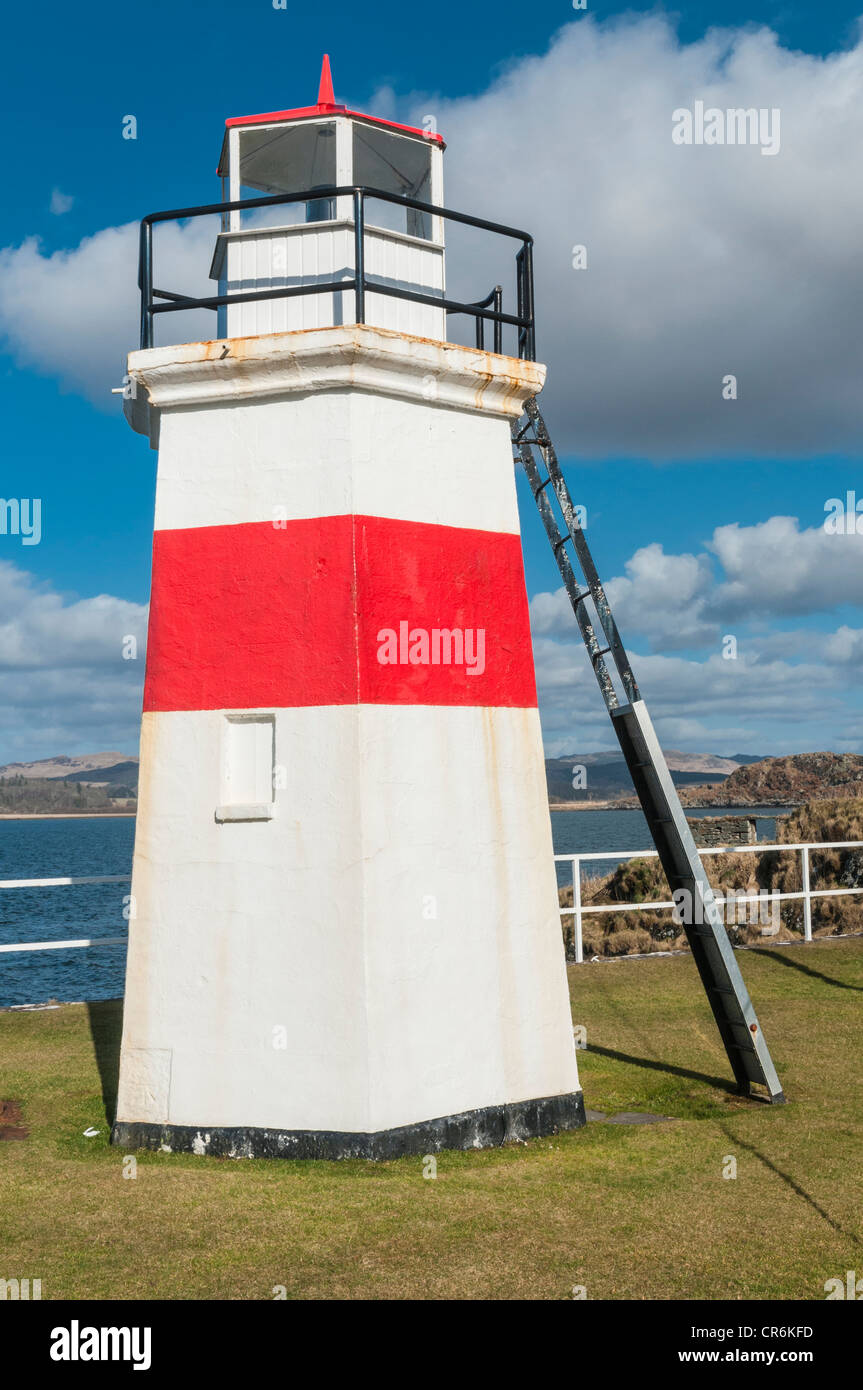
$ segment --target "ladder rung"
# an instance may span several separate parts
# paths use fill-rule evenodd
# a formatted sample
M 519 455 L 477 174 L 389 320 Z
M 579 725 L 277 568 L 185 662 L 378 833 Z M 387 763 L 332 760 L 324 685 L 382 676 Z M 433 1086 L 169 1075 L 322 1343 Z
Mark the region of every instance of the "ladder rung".
M 732 1045 L 739 1050 L 750 1051 L 755 1051 L 753 1040 L 745 1020 L 742 1015 L 739 1019 L 733 1018 L 729 1016 L 724 1016 L 721 1020 L 721 1028 L 730 1029 L 738 1028 L 743 1030 L 746 1038 L 746 1045 L 735 1040 Z

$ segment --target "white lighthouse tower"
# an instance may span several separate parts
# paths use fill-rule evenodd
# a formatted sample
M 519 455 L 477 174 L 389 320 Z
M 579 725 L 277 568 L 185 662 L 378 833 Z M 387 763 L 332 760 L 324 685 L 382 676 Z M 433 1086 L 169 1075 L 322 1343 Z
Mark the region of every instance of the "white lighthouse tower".
M 205 301 L 153 288 L 151 229 L 175 213 L 146 218 L 142 238 L 143 349 L 129 354 L 130 420 L 159 449 L 151 606 L 119 1096 L 113 1136 L 118 1144 L 238 1156 L 381 1158 L 537 1136 L 584 1123 L 565 973 L 510 441 L 510 421 L 542 386 L 545 369 L 529 359 L 532 328 L 527 252 L 520 251 L 518 303 L 505 313 L 490 295 L 476 315 L 519 338 L 522 357 L 446 343 L 447 313 L 478 308 L 446 300 L 445 228 L 440 137 L 356 113 L 334 103 L 327 60 L 316 106 L 228 121 L 221 165 L 225 205 L 211 270 L 218 291 Z M 152 347 L 154 313 L 169 342 L 177 313 L 202 302 L 219 314 L 216 340 Z

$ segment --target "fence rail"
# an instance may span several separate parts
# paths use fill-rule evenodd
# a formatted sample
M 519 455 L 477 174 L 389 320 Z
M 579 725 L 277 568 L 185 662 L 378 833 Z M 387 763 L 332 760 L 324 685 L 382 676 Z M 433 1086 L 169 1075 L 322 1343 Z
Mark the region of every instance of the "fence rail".
M 863 887 L 812 889 L 810 878 L 810 854 L 814 851 L 834 849 L 863 849 L 861 841 L 788 844 L 762 843 L 753 845 L 703 848 L 699 850 L 701 856 L 724 854 L 755 854 L 783 852 L 798 852 L 801 856 L 801 891 L 778 891 L 755 894 L 714 895 L 716 903 L 767 903 L 796 900 L 803 901 L 804 940 L 812 941 L 812 899 L 863 894 Z M 629 911 L 668 910 L 679 906 L 673 901 L 657 901 L 584 905 L 582 899 L 582 883 L 581 866 L 583 862 L 606 861 L 624 861 L 659 857 L 656 850 L 612 851 L 592 853 L 554 854 L 555 862 L 570 863 L 572 872 L 573 907 L 560 909 L 561 920 L 570 915 L 574 918 L 575 961 L 583 964 L 583 918 L 587 915 L 620 913 Z
M 761 903 L 799 900 L 803 902 L 804 940 L 812 941 L 812 899 L 863 894 L 863 887 L 816 889 L 811 888 L 810 855 L 813 851 L 837 849 L 863 849 L 863 840 L 828 842 L 780 844 L 770 843 L 742 846 L 702 848 L 701 855 L 795 852 L 800 853 L 802 891 L 777 891 L 754 894 L 714 895 L 717 903 Z M 613 914 L 630 911 L 669 910 L 678 906 L 674 901 L 662 900 L 639 902 L 583 905 L 581 865 L 585 862 L 613 861 L 618 863 L 634 859 L 658 858 L 656 850 L 555 853 L 554 862 L 571 864 L 573 906 L 559 908 L 561 920 L 571 915 L 574 919 L 575 957 L 577 963 L 583 963 L 583 918 L 588 915 Z M 81 948 L 126 944 L 127 937 L 123 936 L 0 944 L 0 953 L 9 953 Z M 0 890 L 69 886 L 83 884 L 130 882 L 131 874 L 91 876 L 0 880 Z
M 0 880 L 0 890 L 10 890 L 40 887 L 55 887 L 86 884 L 131 882 L 131 874 L 91 876 Z M 79 949 L 94 946 L 118 945 L 127 943 L 127 937 L 103 937 L 20 943 L 0 944 L 0 953 L 11 953 L 66 949 Z

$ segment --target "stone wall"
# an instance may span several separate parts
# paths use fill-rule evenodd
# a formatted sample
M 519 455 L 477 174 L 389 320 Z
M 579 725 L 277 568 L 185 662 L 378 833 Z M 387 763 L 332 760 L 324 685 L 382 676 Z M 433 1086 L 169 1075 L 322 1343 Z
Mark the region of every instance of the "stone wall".
M 719 817 L 687 818 L 698 848 L 709 848 L 753 844 L 757 843 L 756 817 L 744 815 L 728 815 Z

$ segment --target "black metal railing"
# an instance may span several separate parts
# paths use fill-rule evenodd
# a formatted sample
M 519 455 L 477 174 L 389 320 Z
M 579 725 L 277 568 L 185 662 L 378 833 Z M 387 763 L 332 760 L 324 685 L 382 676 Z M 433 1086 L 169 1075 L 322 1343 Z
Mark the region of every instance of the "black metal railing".
M 366 323 L 366 294 L 373 293 L 445 309 L 446 314 L 465 314 L 475 319 L 477 347 L 484 348 L 484 323 L 494 324 L 494 352 L 501 353 L 504 324 L 517 329 L 517 356 L 535 361 L 533 239 L 525 232 L 404 196 L 361 185 L 328 187 L 153 213 L 141 220 L 138 287 L 141 291 L 141 348 L 152 348 L 154 314 L 205 308 L 217 310 L 220 306 L 316 294 L 353 291 L 355 295 L 355 322 Z M 309 201 L 313 197 L 319 200 L 351 197 L 353 201 L 354 251 L 354 278 L 196 298 L 153 287 L 153 226 L 158 223 L 226 213 Z M 365 199 L 378 199 L 522 242 L 515 258 L 517 312 L 512 314 L 504 312 L 502 286 L 497 286 L 483 299 L 470 304 L 448 299 L 444 296 L 386 284 L 368 278 L 365 268 Z

